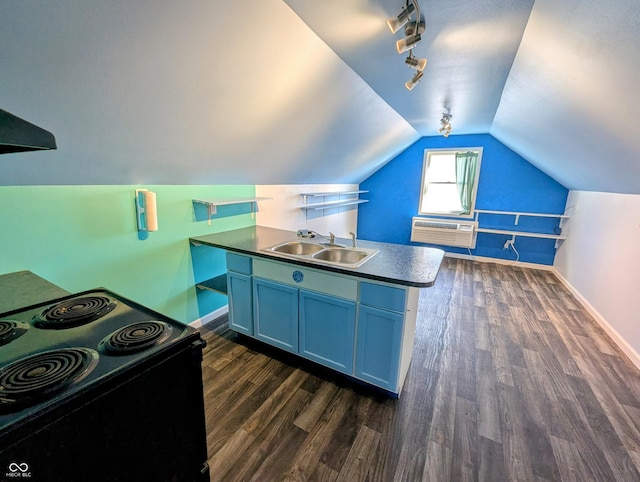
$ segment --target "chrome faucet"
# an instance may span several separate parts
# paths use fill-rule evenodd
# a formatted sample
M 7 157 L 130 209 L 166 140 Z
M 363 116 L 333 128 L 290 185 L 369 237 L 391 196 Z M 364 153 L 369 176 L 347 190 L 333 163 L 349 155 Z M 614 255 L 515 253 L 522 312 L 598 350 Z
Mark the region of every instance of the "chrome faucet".
M 316 236 L 326 239 L 330 242 L 326 243 L 320 243 L 325 244 L 332 247 L 346 247 L 343 245 L 335 242 L 335 235 L 330 232 L 328 236 L 321 234 L 311 230 L 299 229 L 297 232 L 297 237 L 302 238 L 312 238 Z
M 355 248 L 357 247 L 356 236 L 356 234 L 354 232 L 350 231 L 349 234 L 351 235 L 352 241 L 352 247 Z

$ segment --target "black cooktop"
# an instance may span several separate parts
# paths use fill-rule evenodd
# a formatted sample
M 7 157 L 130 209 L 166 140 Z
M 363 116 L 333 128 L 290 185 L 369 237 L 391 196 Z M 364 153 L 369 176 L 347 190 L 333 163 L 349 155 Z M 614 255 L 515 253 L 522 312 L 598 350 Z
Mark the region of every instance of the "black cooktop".
M 199 339 L 199 335 L 196 330 L 108 290 L 97 288 L 0 314 L 0 432 L 33 415 L 58 405 L 68 399 L 119 376 L 131 376 L 134 370 L 164 351 L 175 349 Z

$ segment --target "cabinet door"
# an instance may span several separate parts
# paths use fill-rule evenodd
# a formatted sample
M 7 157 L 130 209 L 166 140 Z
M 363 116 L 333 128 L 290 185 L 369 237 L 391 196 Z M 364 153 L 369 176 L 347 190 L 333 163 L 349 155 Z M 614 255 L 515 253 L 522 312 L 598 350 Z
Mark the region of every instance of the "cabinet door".
M 298 353 L 298 289 L 258 278 L 254 278 L 253 288 L 254 292 L 254 333 L 255 337 L 265 342 L 294 353 Z
M 308 291 L 300 290 L 299 294 L 300 306 L 299 312 L 300 322 L 300 354 L 319 363 L 345 373 L 353 374 L 354 339 L 355 335 L 355 302 Z
M 227 282 L 229 309 L 229 328 L 248 335 L 253 335 L 253 312 L 251 276 L 246 275 L 233 272 L 227 272 Z
M 357 328 L 355 373 L 356 377 L 393 392 L 397 391 L 398 372 L 402 337 L 403 319 L 404 314 L 361 305 L 358 318 Z

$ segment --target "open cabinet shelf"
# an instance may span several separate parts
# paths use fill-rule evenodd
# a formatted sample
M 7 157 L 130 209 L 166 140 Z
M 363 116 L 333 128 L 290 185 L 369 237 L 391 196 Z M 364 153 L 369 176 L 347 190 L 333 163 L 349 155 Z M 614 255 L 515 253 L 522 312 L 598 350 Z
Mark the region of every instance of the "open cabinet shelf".
M 226 273 L 196 284 L 196 287 L 203 290 L 207 290 L 215 292 L 222 294 L 227 295 L 228 291 L 227 286 L 227 278 Z

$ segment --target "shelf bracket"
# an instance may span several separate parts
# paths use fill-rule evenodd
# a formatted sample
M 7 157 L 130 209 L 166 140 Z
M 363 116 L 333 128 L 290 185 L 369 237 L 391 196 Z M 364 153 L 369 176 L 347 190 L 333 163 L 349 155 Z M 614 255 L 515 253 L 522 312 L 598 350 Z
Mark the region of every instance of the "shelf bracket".
M 208 224 L 210 227 L 211 223 L 211 219 L 216 213 L 217 215 L 217 206 L 213 204 L 209 203 L 210 204 L 207 204 L 208 220 Z
M 569 219 L 565 217 L 561 217 L 559 221 L 559 227 L 561 231 L 562 233 L 562 231 L 568 220 Z

